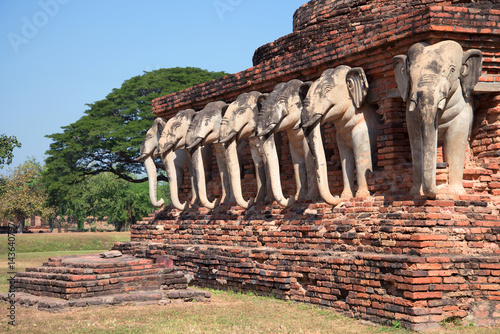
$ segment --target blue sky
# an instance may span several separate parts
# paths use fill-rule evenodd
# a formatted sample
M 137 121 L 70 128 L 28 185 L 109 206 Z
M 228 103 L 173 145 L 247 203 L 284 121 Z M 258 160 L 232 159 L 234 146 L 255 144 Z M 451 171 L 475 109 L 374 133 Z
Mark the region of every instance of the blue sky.
M 293 12 L 308 0 L 190 0 L 186 1 L 158 0 L 133 1 L 124 0 L 0 0 L 0 133 L 15 135 L 23 147 L 14 151 L 13 168 L 32 156 L 42 162 L 51 142 L 44 136 L 62 131 L 61 127 L 71 124 L 83 116 L 87 104 L 103 99 L 114 88 L 119 88 L 124 81 L 143 72 L 162 68 L 191 66 L 214 71 L 238 72 L 251 67 L 253 52 L 260 46 L 292 32 Z

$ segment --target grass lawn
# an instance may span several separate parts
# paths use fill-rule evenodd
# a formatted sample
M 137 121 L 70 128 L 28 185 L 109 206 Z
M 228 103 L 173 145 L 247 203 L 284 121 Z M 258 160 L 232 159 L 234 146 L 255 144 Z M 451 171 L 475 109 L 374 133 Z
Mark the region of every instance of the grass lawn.
M 115 242 L 130 241 L 130 232 L 83 232 L 81 233 L 57 233 L 15 234 L 15 241 L 16 253 L 45 252 L 52 251 L 109 250 Z M 7 255 L 8 245 L 8 234 L 2 234 L 0 237 L 0 256 Z
M 283 301 L 272 298 L 231 292 L 213 291 L 211 303 L 194 303 L 172 304 L 164 306 L 130 306 L 87 308 L 57 313 L 51 313 L 18 307 L 16 309 L 16 327 L 8 325 L 7 303 L 0 303 L 0 333 L 177 333 L 330 333 L 346 334 L 351 333 L 412 333 L 398 327 L 397 322 L 391 327 L 376 325 L 348 318 L 329 309 Z M 39 266 L 50 257 L 55 256 L 96 253 L 103 249 L 90 250 L 51 251 L 16 253 L 16 271 L 22 271 L 25 267 Z M 500 334 L 500 328 L 486 328 L 468 327 L 445 323 L 442 328 L 425 333 L 478 334 Z M 0 291 L 4 292 L 8 290 L 6 261 L 0 261 Z M 80 238 L 88 238 L 83 234 L 69 234 L 76 245 L 81 242 Z M 41 241 L 33 241 L 31 245 L 38 245 Z M 42 239 L 49 235 L 37 235 Z M 66 238 L 62 243 L 68 243 Z

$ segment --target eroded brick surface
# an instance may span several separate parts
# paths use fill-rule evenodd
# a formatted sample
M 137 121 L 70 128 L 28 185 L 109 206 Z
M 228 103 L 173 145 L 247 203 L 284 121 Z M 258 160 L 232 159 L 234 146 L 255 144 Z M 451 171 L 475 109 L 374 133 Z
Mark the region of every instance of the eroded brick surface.
M 166 268 L 163 263 L 157 263 L 152 259 L 137 258 L 129 255 L 113 258 L 103 258 L 98 254 L 93 255 L 71 256 L 50 258 L 43 266 L 27 268 L 25 272 L 17 273 L 14 278 L 15 288 L 13 301 L 20 306 L 29 306 L 48 311 L 61 311 L 69 308 L 104 305 L 118 305 L 138 303 L 163 304 L 180 301 L 209 301 L 211 295 L 203 291 L 188 289 L 188 278 L 182 273 L 172 268 Z M 8 293 L 0 295 L 0 300 L 11 302 L 11 298 Z M 175 290 L 178 294 L 172 295 Z

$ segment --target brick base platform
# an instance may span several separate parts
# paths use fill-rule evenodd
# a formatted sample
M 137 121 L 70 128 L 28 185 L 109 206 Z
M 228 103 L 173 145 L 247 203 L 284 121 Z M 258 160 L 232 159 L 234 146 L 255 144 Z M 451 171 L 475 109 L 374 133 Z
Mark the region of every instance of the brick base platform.
M 500 325 L 500 200 L 496 197 L 477 195 L 451 199 L 428 200 L 421 197 L 377 197 L 350 200 L 335 208 L 324 204 L 300 203 L 288 210 L 273 205 L 256 207 L 245 212 L 239 207 L 221 207 L 210 212 L 205 209 L 193 209 L 183 213 L 171 208 L 167 208 L 132 227 L 132 242 L 115 244 L 115 249 L 144 258 L 171 257 L 180 270 L 192 274 L 197 285 L 215 288 L 258 292 L 286 299 L 332 307 L 349 315 L 381 323 L 398 320 L 406 327 L 417 330 L 438 326 L 441 321 L 451 317 L 463 318 L 478 325 Z
M 25 272 L 17 273 L 14 279 L 15 285 L 15 303 L 21 306 L 35 307 L 41 310 L 54 311 L 59 311 L 69 308 L 103 305 L 144 304 L 166 304 L 171 302 L 188 301 L 209 301 L 210 293 L 196 290 L 188 289 L 188 278 L 182 273 L 166 266 L 162 261 L 156 261 L 149 259 L 141 259 L 128 255 L 112 258 L 103 258 L 98 254 L 94 255 L 57 257 L 51 258 L 40 267 L 27 268 Z M 8 294 L 1 294 L 0 299 L 9 302 Z

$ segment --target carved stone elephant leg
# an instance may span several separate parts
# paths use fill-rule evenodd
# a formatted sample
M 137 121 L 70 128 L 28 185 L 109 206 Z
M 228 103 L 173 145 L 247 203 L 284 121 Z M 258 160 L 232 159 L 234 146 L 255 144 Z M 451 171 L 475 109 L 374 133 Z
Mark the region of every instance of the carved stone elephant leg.
M 463 167 L 464 169 L 466 151 L 469 135 L 468 125 L 472 124 L 473 113 L 471 108 L 468 108 L 455 118 L 446 133 L 444 143 L 444 151 L 445 159 L 449 165 L 449 192 L 452 194 L 462 195 L 466 193 L 463 187 Z
M 306 193 L 307 177 L 305 172 L 306 170 L 306 164 L 304 158 L 300 153 L 303 153 L 298 150 L 294 150 L 291 146 L 290 151 L 292 159 L 294 172 L 294 176 L 296 181 L 296 189 L 295 200 L 305 199 Z
M 423 144 L 422 133 L 419 124 L 419 120 L 415 119 L 411 113 L 407 112 L 406 115 L 408 132 L 410 143 L 412 159 L 413 167 L 413 185 L 410 191 L 410 195 L 419 195 L 423 194 L 422 189 L 423 173 Z
M 305 175 L 306 180 L 307 188 L 307 193 L 304 198 L 312 201 L 319 199 L 319 195 L 317 183 L 315 176 L 316 172 L 316 168 L 313 156 L 309 146 L 305 137 L 305 135 L 301 143 L 302 147 L 301 153 L 302 151 L 304 155 L 304 165 L 303 167 L 306 171 Z
M 190 204 L 193 205 L 200 203 L 197 187 L 196 174 L 193 165 L 191 157 L 191 155 L 184 150 L 183 151 L 184 155 L 185 154 L 187 162 L 187 166 L 190 177 L 191 189 L 191 199 Z
M 356 168 L 358 189 L 357 188 L 356 197 L 366 197 L 370 196 L 367 181 L 367 172 L 372 171 L 372 167 L 371 144 L 367 124 L 366 122 L 360 122 L 352 131 L 352 137 L 353 151 Z
M 234 203 L 235 201 L 231 187 L 231 182 L 227 166 L 224 145 L 217 144 L 213 146 L 215 146 L 216 156 L 220 177 L 222 185 L 222 190 L 221 203 Z
M 341 196 L 343 198 L 353 198 L 354 180 L 354 175 L 355 161 L 353 151 L 346 145 L 348 145 L 338 132 L 336 137 L 338 145 L 341 161 L 343 181 L 344 185 L 344 189 Z
M 251 154 L 255 169 L 257 186 L 257 193 L 255 198 L 255 202 L 264 202 L 266 199 L 266 195 L 269 194 L 270 195 L 272 191 L 269 177 L 268 177 L 264 159 L 262 151 L 259 155 L 260 145 L 260 141 L 257 137 L 249 138 L 249 143 L 251 147 Z

